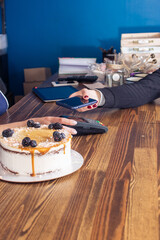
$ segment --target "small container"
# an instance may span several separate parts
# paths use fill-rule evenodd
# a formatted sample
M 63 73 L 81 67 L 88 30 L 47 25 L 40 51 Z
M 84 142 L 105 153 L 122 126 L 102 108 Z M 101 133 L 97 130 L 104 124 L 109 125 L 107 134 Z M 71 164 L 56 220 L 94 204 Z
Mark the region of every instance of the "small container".
M 107 70 L 106 72 L 106 76 L 105 85 L 109 87 L 112 87 L 122 85 L 124 84 L 124 71 L 120 70 L 116 71 Z

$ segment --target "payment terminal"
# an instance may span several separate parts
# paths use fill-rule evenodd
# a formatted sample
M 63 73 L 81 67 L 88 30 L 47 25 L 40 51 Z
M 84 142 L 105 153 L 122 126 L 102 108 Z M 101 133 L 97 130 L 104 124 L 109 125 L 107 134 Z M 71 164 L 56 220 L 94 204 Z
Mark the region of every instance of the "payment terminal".
M 77 135 L 82 135 L 95 134 L 99 134 L 104 133 L 108 131 L 108 128 L 105 126 L 100 122 L 96 120 L 80 117 L 74 116 L 69 116 L 63 115 L 59 117 L 61 117 L 75 120 L 76 122 L 77 120 L 77 124 L 73 126 L 67 125 L 69 127 L 76 129 L 77 133 Z

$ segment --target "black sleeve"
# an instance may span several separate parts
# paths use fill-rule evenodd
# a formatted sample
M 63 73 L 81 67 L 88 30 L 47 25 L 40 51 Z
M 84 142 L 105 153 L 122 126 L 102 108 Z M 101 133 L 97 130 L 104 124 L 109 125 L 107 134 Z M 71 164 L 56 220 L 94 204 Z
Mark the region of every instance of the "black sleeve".
M 117 87 L 113 87 L 109 88 L 99 89 L 103 94 L 105 98 L 105 103 L 104 107 L 111 108 L 123 108 L 136 107 L 150 102 L 159 97 L 160 97 L 160 69 L 159 69 L 153 73 L 148 75 L 144 78 L 142 79 L 138 82 L 130 84 L 125 84 Z

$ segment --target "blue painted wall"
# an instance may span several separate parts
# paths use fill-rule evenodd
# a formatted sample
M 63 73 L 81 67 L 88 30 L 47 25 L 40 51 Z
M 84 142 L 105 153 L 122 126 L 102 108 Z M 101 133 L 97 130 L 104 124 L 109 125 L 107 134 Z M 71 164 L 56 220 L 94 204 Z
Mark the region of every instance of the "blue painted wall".
M 57 1 L 53 0 L 6 0 L 6 18 L 8 41 L 8 61 L 10 88 L 15 95 L 23 94 L 23 89 L 22 84 L 24 80 L 23 69 L 35 67 L 51 67 L 54 74 L 58 69 L 58 57 L 97 57 L 99 63 L 101 60 L 101 52 L 99 46 L 107 49 L 113 46 L 120 52 L 120 43 L 121 33 L 144 32 L 152 32 L 156 31 L 160 32 L 160 0 L 117 0 L 113 1 L 101 0 L 83 0 L 79 1 L 73 0 L 61 0 Z

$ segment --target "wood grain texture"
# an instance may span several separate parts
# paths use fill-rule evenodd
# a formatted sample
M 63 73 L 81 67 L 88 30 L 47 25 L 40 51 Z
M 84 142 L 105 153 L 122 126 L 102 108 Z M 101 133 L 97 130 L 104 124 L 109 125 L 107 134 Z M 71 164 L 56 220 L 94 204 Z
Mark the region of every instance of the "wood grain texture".
M 152 239 L 157 240 L 159 239 L 158 220 L 158 207 L 157 174 L 157 156 L 156 149 L 151 149 L 146 148 L 142 149 L 135 149 L 134 160 L 132 175 L 132 179 L 130 185 L 129 199 L 127 215 L 126 219 L 124 239 L 130 240 L 134 239 L 136 240 L 143 239 L 150 240 Z
M 0 181 L 0 240 L 20 239 L 37 240 L 45 239 L 62 240 L 153 240 L 160 239 L 160 136 L 160 108 L 159 101 L 136 108 L 130 109 L 107 109 L 99 108 L 93 111 L 82 113 L 63 108 L 52 103 L 44 103 L 38 98 L 34 94 L 30 93 L 22 99 L 5 114 L 0 117 L 0 124 L 9 122 L 18 121 L 33 117 L 52 115 L 56 116 L 70 114 L 68 115 L 82 116 L 88 118 L 97 119 L 109 127 L 107 134 L 101 134 L 82 136 L 72 138 L 72 148 L 80 153 L 84 158 L 84 163 L 81 169 L 74 173 L 68 176 L 54 180 L 40 183 L 26 184 L 19 184 Z M 51 86 L 51 81 L 58 77 L 55 75 L 42 85 L 45 86 Z

